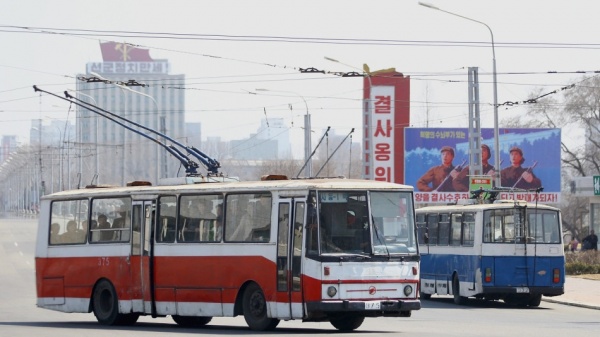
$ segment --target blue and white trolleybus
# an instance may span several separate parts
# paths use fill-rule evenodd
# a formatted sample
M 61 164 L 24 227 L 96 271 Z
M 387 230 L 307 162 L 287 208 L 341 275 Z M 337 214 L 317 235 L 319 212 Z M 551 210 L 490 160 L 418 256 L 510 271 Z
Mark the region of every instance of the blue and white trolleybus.
M 474 199 L 470 199 L 462 204 L 424 207 L 416 210 L 416 218 L 419 235 L 421 259 L 421 298 L 428 299 L 432 294 L 445 295 L 453 295 L 455 303 L 462 304 L 467 297 L 474 297 L 488 300 L 502 300 L 510 305 L 539 307 L 542 296 L 556 296 L 564 293 L 565 263 L 561 232 L 561 214 L 559 209 L 545 205 L 512 200 L 497 200 L 490 203 L 481 203 Z

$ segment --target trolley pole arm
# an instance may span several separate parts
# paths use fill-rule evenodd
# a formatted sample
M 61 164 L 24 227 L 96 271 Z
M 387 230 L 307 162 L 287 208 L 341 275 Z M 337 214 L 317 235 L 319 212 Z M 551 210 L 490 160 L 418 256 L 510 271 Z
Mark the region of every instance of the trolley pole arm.
M 348 134 L 340 143 L 328 158 L 319 170 L 315 175 L 315 177 L 318 177 L 319 174 L 323 169 L 332 157 L 348 138 L 354 131 L 354 128 L 352 128 L 352 129 Z
M 89 103 L 79 99 L 71 95 L 65 90 L 65 95 L 67 98 L 75 100 L 87 106 L 90 106 L 112 116 L 119 119 L 123 120 L 140 128 L 150 132 L 160 137 L 162 137 L 182 148 L 183 148 L 190 154 L 195 157 L 203 163 L 208 169 L 211 173 L 219 173 L 214 171 L 214 168 L 210 167 L 205 162 L 202 158 L 200 158 L 187 146 L 186 146 L 174 139 L 157 131 L 143 125 L 130 120 Z M 180 151 L 179 151 L 180 155 L 188 158 Z M 194 163 L 196 168 L 200 166 L 196 163 Z M 140 133 L 134 130 L 135 133 Z
M 140 128 L 150 132 L 160 137 L 162 137 L 182 148 L 184 148 L 187 152 L 193 156 L 205 165 L 210 172 L 217 174 L 219 170 L 215 170 L 214 166 L 212 166 L 205 161 L 204 158 L 198 156 L 198 154 L 190 149 L 190 147 L 184 145 L 172 138 L 155 130 L 141 124 L 137 123 L 122 116 L 120 116 L 87 102 L 81 100 L 65 91 L 65 95 L 67 98 L 76 100 L 84 104 L 95 108 L 116 118 L 118 118 L 134 125 Z M 199 167 L 197 163 L 195 167 Z M 181 155 L 184 154 L 180 151 Z
M 116 115 L 90 104 L 87 106 L 76 101 L 69 99 L 72 95 L 67 95 L 67 98 L 62 97 L 53 93 L 43 90 L 34 85 L 33 87 L 35 92 L 40 92 L 45 93 L 81 107 L 88 110 L 93 112 L 114 122 L 119 125 L 148 139 L 163 147 L 171 154 L 180 161 L 186 170 L 189 174 L 193 175 L 197 174 L 195 169 L 198 165 L 186 158 L 181 156 L 179 153 L 174 151 L 157 140 L 146 134 L 142 133 L 123 123 L 113 118 L 102 113 L 103 112 L 113 116 L 117 116 Z M 97 111 L 96 109 L 101 110 Z
M 189 153 L 193 155 L 199 160 L 207 167 L 208 171 L 212 173 L 217 174 L 219 173 L 218 170 L 221 166 L 219 162 L 216 160 L 211 158 L 198 149 L 193 146 L 190 147 L 185 147 L 187 148 Z
M 298 178 L 300 174 L 304 169 L 310 160 L 316 152 L 316 151 L 326 136 L 327 136 L 330 129 L 330 127 L 329 125 L 327 129 L 321 138 L 319 142 L 303 165 L 296 176 L 296 178 Z

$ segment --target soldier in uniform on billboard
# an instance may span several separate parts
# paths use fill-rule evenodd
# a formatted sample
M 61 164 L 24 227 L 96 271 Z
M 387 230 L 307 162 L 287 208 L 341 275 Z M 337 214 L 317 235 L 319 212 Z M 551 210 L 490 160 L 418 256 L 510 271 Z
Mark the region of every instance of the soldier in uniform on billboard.
M 469 166 L 467 166 L 462 169 L 457 177 L 453 181 L 453 187 L 455 191 L 460 192 L 467 192 L 469 189 Z M 483 144 L 481 146 L 482 170 L 482 175 L 488 175 L 493 177 L 495 172 L 494 170 L 494 166 L 489 163 L 489 159 L 491 158 L 491 150 L 487 145 Z
M 515 146 L 510 149 L 510 156 L 511 166 L 501 170 L 501 183 L 503 187 L 519 188 L 524 189 L 534 189 L 542 186 L 541 180 L 534 175 L 532 170 L 538 162 L 535 162 L 531 167 L 527 168 L 522 167 L 522 165 L 525 160 L 522 150 L 518 147 Z
M 449 146 L 444 146 L 440 149 L 442 163 L 440 165 L 432 167 L 422 176 L 421 176 L 417 182 L 417 186 L 418 190 L 426 192 L 433 191 L 438 191 L 442 192 L 447 191 L 453 191 L 452 180 L 458 176 L 461 167 L 456 167 L 452 164 L 454 157 L 454 149 Z

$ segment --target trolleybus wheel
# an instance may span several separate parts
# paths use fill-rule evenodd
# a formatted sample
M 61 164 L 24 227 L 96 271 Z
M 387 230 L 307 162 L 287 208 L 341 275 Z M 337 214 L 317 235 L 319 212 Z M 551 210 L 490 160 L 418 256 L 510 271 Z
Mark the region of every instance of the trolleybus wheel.
M 530 301 L 530 297 L 526 295 L 522 294 L 511 294 L 504 297 L 504 302 L 510 306 L 524 307 L 528 305 Z
M 118 299 L 113 285 L 107 280 L 101 280 L 94 289 L 93 294 L 93 313 L 100 324 L 107 325 L 114 325 L 118 323 L 120 317 L 118 311 Z
M 212 319 L 212 317 L 204 317 L 190 316 L 186 316 L 172 315 L 172 317 L 173 321 L 177 323 L 179 325 L 185 327 L 200 327 L 204 326 L 209 323 Z
M 131 313 L 127 314 L 119 314 L 117 320 L 117 322 L 115 322 L 115 325 L 120 325 L 125 326 L 132 325 L 136 323 L 140 315 L 139 313 Z
M 332 318 L 330 319 L 330 323 L 337 329 L 341 331 L 352 331 L 356 329 L 361 326 L 363 322 L 365 317 L 351 315 L 353 316 L 343 316 Z
M 532 307 L 537 307 L 539 306 L 541 302 L 542 296 L 543 295 L 540 294 L 536 295 L 532 295 L 529 300 L 528 305 Z
M 461 305 L 465 303 L 466 298 L 462 296 L 460 296 L 460 287 L 459 280 L 457 275 L 454 275 L 452 283 L 453 297 L 454 303 L 458 305 Z
M 243 296 L 243 314 L 246 322 L 250 328 L 250 329 L 258 331 L 264 331 L 273 330 L 279 323 L 279 319 L 269 318 L 267 315 L 267 305 L 265 297 L 260 287 L 256 284 L 252 282 L 246 289 Z

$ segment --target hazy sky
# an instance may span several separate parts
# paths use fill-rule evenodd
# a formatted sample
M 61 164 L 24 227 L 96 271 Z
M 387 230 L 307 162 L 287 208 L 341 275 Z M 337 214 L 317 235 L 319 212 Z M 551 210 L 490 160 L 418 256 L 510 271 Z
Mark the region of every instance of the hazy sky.
M 318 140 L 324 128 L 330 125 L 336 134 L 345 134 L 355 127 L 354 142 L 362 139 L 361 120 L 362 78 L 341 78 L 331 74 L 301 74 L 298 69 L 312 67 L 328 72 L 353 71 L 367 63 L 372 71 L 391 67 L 411 77 L 411 125 L 418 127 L 467 127 L 467 67 L 479 67 L 482 127 L 493 127 L 492 90 L 492 51 L 489 31 L 483 25 L 417 5 L 417 1 L 362 1 L 344 0 L 260 1 L 140 0 L 116 1 L 0 0 L 0 39 L 3 47 L 0 56 L 0 135 L 17 135 L 20 142 L 28 142 L 29 121 L 38 117 L 45 120 L 75 118 L 65 102 L 33 93 L 32 84 L 56 93 L 75 88 L 75 75 L 84 72 L 86 63 L 101 60 L 99 43 L 109 41 L 126 42 L 149 49 L 152 59 L 169 59 L 172 74 L 185 74 L 187 81 L 186 99 L 187 121 L 203 123 L 203 136 L 219 136 L 226 140 L 242 138 L 256 131 L 262 118 L 282 117 L 296 131 L 292 133 L 302 145 L 302 115 L 306 114 L 305 99 L 313 120 L 314 139 Z M 498 79 L 498 102 L 522 102 L 534 89 L 546 93 L 580 81 L 583 72 L 600 71 L 600 21 L 597 16 L 600 5 L 592 1 L 481 1 L 439 1 L 428 1 L 441 8 L 485 23 L 491 27 L 495 38 Z M 525 112 L 522 105 L 500 107 L 500 118 Z M 342 64 L 325 60 L 325 56 L 339 60 Z M 271 90 L 255 92 L 257 88 Z

